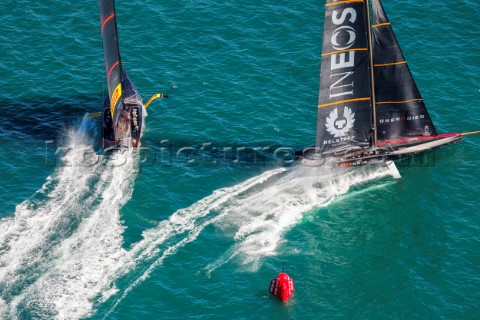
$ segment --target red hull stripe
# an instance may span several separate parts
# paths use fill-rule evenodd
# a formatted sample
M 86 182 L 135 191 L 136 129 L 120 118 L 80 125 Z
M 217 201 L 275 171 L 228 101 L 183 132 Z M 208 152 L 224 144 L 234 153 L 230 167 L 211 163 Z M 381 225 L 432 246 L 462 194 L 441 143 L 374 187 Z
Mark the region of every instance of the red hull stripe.
M 463 135 L 460 133 L 450 133 L 446 134 L 441 134 L 434 136 L 422 136 L 410 138 L 408 138 L 393 140 L 382 141 L 378 143 L 378 146 L 393 144 L 403 143 L 419 141 L 428 140 L 433 140 L 445 138 L 450 137 L 459 136 Z

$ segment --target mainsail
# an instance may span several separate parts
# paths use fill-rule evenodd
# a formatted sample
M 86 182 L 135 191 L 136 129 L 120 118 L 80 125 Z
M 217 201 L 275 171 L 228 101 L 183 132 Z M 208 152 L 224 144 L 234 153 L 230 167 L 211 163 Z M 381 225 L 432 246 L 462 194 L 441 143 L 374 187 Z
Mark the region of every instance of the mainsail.
M 107 82 L 110 104 L 110 110 L 114 126 L 116 125 L 120 116 L 123 106 L 123 101 L 122 97 L 123 93 L 122 82 L 122 70 L 118 43 L 116 17 L 115 16 L 114 0 L 99 0 L 101 25 L 101 29 L 103 44 L 104 58 L 107 76 Z
M 430 117 L 391 27 L 380 0 L 372 0 L 371 15 L 369 0 L 326 0 L 317 124 L 316 148 L 308 148 L 294 153 L 300 164 L 317 166 L 325 164 L 325 159 L 344 167 L 398 159 L 459 141 L 467 134 L 479 134 L 480 131 L 465 133 L 438 134 Z
M 326 154 L 355 147 L 376 147 L 380 143 L 393 139 L 426 136 L 436 136 L 437 133 L 393 32 L 380 0 L 372 0 L 372 20 L 370 24 L 369 0 L 327 0 L 325 14 L 317 123 L 316 153 Z
M 326 153 L 353 145 L 369 145 L 371 138 L 372 118 L 368 39 L 367 34 L 366 5 L 363 0 L 349 0 L 343 1 L 327 0 L 325 14 L 319 97 L 317 123 L 317 133 L 316 146 L 317 152 Z
M 400 137 L 433 136 L 437 135 L 436 131 L 417 87 L 394 34 L 391 25 L 379 0 L 372 0 L 372 25 L 373 35 L 374 73 L 377 122 L 377 134 L 378 140 L 388 140 Z

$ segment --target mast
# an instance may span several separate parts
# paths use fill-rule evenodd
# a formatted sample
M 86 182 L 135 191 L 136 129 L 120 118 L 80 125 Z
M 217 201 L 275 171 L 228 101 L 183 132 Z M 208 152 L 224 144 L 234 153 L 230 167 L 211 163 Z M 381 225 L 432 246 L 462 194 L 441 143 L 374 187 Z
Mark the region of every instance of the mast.
M 367 25 L 366 27 L 367 31 L 368 44 L 369 54 L 370 80 L 371 101 L 372 105 L 372 123 L 373 121 L 372 143 L 373 147 L 377 147 L 377 123 L 375 89 L 374 71 L 373 52 L 371 28 L 370 17 L 370 11 L 369 0 L 366 0 L 365 7 L 366 5 Z

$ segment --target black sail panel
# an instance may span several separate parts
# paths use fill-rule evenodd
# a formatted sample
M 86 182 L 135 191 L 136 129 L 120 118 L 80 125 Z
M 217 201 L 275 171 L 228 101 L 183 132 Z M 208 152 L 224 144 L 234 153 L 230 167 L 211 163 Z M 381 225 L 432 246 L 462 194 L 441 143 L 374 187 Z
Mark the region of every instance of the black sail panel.
M 123 108 L 123 101 L 122 96 L 123 92 L 122 83 L 122 71 L 118 41 L 117 29 L 114 5 L 114 0 L 99 0 L 101 28 L 104 56 L 107 78 L 107 83 L 109 95 L 111 115 L 112 114 L 113 123 L 116 124 Z
M 411 137 L 429 135 L 436 135 L 436 131 L 408 66 L 405 60 L 380 0 L 372 0 L 372 19 L 374 66 L 375 91 L 377 122 L 377 134 L 378 140 L 388 140 L 401 137 Z
M 319 101 L 318 106 L 316 147 L 319 152 L 326 153 L 350 146 L 369 145 L 372 122 L 369 58 L 366 23 L 366 15 L 365 2 L 361 0 L 343 0 L 339 1 L 327 0 L 326 4 L 320 79 Z

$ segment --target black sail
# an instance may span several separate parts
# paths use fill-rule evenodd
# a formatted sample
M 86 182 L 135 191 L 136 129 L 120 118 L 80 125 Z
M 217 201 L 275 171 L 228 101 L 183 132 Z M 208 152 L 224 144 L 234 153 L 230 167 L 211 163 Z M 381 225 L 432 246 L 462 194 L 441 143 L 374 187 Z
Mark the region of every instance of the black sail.
M 106 69 L 108 91 L 109 93 L 110 107 L 113 123 L 116 124 L 123 108 L 123 101 L 122 96 L 123 92 L 122 83 L 122 70 L 118 43 L 117 28 L 114 5 L 114 0 L 99 0 L 101 27 L 105 65 Z
M 372 0 L 372 18 L 375 90 L 378 140 L 389 140 L 395 138 L 436 135 L 436 131 L 417 87 L 394 34 L 389 21 L 379 0 Z
M 317 133 L 316 144 L 317 152 L 326 153 L 352 146 L 364 145 L 368 146 L 371 142 L 372 113 L 371 100 L 369 58 L 367 35 L 366 9 L 364 0 L 327 0 L 326 4 L 320 79 L 320 86 L 317 121 Z

